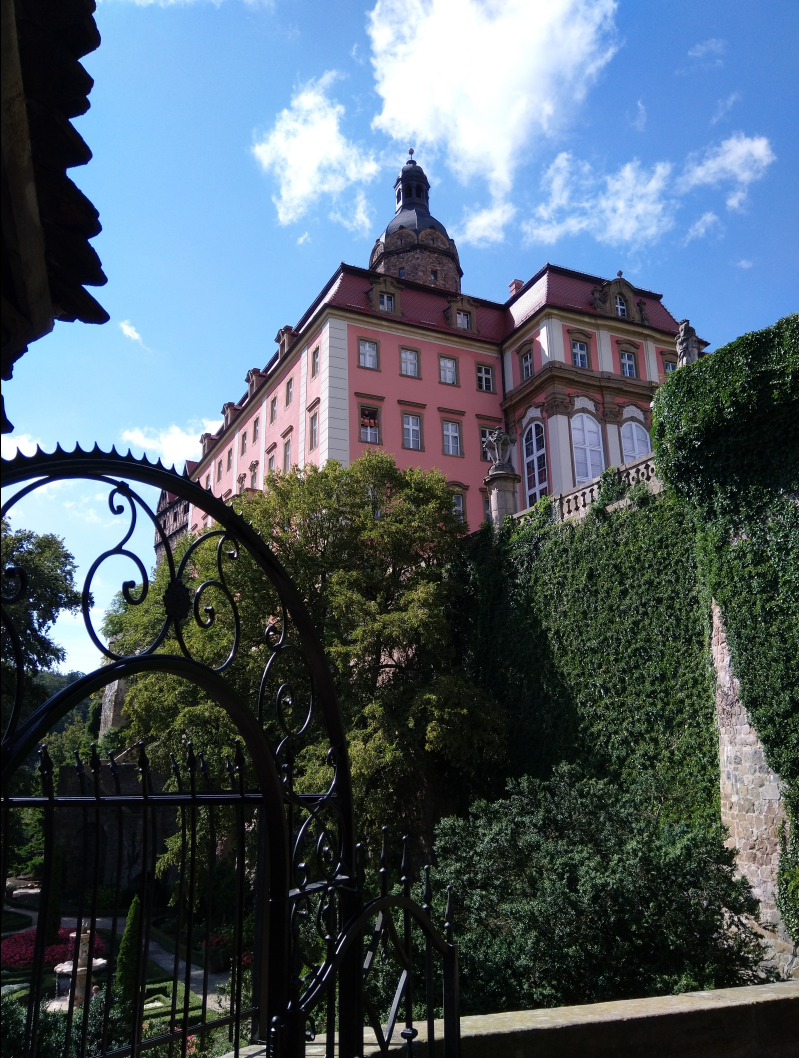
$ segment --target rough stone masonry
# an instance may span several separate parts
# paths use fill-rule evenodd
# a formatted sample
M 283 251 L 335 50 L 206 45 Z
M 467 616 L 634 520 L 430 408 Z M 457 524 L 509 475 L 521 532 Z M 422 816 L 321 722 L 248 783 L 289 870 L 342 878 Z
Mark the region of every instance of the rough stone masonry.
M 782 922 L 776 903 L 776 889 L 779 854 L 778 829 L 785 817 L 779 777 L 767 764 L 763 746 L 740 700 L 739 683 L 733 674 L 730 651 L 720 608 L 712 601 L 712 651 L 716 677 L 716 694 L 715 699 L 719 736 L 721 817 L 729 832 L 728 846 L 735 849 L 739 871 L 748 881 L 756 899 L 760 902 L 762 933 L 769 951 L 763 968 L 774 968 L 782 978 L 799 978 L 799 948 L 791 940 Z

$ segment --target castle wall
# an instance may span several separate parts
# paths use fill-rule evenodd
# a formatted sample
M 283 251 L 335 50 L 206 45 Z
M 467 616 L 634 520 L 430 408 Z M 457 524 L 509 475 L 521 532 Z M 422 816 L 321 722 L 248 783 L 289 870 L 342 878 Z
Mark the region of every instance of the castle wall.
M 753 894 L 760 901 L 762 929 L 769 950 L 766 965 L 775 969 L 783 977 L 799 978 L 799 950 L 787 934 L 776 904 L 776 888 L 779 859 L 778 828 L 785 818 L 779 776 L 771 770 L 765 758 L 764 748 L 740 699 L 739 683 L 732 672 L 731 657 L 721 612 L 714 600 L 712 607 L 712 652 L 716 678 L 716 708 L 719 736 L 721 817 L 729 832 L 728 847 L 735 849 L 739 871 L 750 884 Z

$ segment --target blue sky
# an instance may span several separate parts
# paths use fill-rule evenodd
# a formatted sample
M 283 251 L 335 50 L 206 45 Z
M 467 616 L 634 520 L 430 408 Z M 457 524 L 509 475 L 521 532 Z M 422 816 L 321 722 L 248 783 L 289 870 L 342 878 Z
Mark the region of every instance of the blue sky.
M 375 238 L 393 215 L 392 181 L 411 143 L 432 184 L 431 208 L 459 242 L 465 292 L 504 301 L 511 279 L 527 279 L 547 261 L 611 277 L 620 267 L 634 283 L 658 291 L 677 318 L 688 317 L 713 348 L 749 330 L 766 326 L 797 307 L 799 104 L 796 71 L 799 4 L 732 0 L 654 3 L 601 0 L 382 0 L 368 5 L 297 0 L 154 3 L 102 0 L 96 12 L 103 45 L 83 62 L 95 80 L 90 111 L 75 122 L 95 156 L 71 175 L 100 211 L 104 231 L 94 242 L 110 282 L 93 291 L 112 317 L 102 328 L 61 323 L 22 358 L 4 392 L 15 435 L 2 441 L 5 455 L 14 444 L 115 444 L 180 462 L 194 454 L 204 424 L 219 422 L 222 402 L 242 396 L 246 371 L 270 359 L 278 327 L 297 320 L 341 260 L 365 266 Z M 88 494 L 66 509 L 53 491 L 47 500 L 27 503 L 21 520 L 40 532 L 71 511 L 78 542 L 61 526 L 81 563 L 109 520 Z

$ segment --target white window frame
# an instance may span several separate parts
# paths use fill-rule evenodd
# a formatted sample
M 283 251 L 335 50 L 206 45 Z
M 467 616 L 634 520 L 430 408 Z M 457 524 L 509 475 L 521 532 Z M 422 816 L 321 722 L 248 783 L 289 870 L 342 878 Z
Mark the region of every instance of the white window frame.
M 461 422 L 449 420 L 442 420 L 442 429 L 443 454 L 459 457 L 463 455 L 462 430 Z
M 622 377 L 637 378 L 637 368 L 635 354 L 628 350 L 620 350 L 620 366 Z M 632 370 L 624 370 L 628 368 Z
M 622 461 L 626 464 L 646 455 L 651 451 L 651 442 L 650 437 L 643 425 L 635 421 L 627 420 L 621 426 Z
M 278 399 L 277 394 L 271 398 L 270 405 L 270 423 L 276 422 L 278 413 Z
M 533 355 L 532 350 L 529 350 L 521 356 L 521 369 L 522 381 L 525 381 L 531 377 L 533 373 Z
M 232 469 L 233 463 L 233 449 L 231 445 L 227 452 L 227 470 L 229 473 Z
M 405 348 L 400 348 L 400 359 L 401 375 L 404 377 L 417 378 L 421 378 L 420 363 L 420 353 L 416 350 Z M 406 364 L 406 355 L 413 360 L 414 372 L 405 371 Z
M 580 413 L 573 416 L 571 420 L 572 448 L 575 474 L 575 481 L 578 486 L 592 480 L 600 475 L 605 465 L 601 426 L 595 418 L 585 413 Z M 581 473 L 579 465 L 584 462 L 585 466 L 585 474 Z M 582 432 L 583 442 L 578 441 L 578 435 Z M 595 438 L 598 439 L 596 444 L 590 442 Z M 584 453 L 581 459 L 578 453 Z M 590 441 L 589 434 L 594 434 Z
M 381 311 L 392 313 L 396 310 L 394 308 L 395 302 L 394 295 L 389 293 L 381 292 L 379 295 L 379 307 Z
M 671 360 L 664 360 L 664 374 L 669 375 L 667 374 L 673 373 L 677 369 L 677 365 L 675 361 Z
M 403 413 L 402 419 L 403 433 L 403 447 L 407 450 L 418 451 L 422 451 L 422 420 L 420 415 L 416 415 L 409 413 Z
M 452 357 L 439 356 L 439 381 L 441 384 L 458 386 L 458 367 L 457 360 Z M 451 381 L 444 377 L 445 369 L 444 364 L 452 364 L 452 373 L 453 377 Z M 449 373 L 449 368 L 447 368 L 447 373 Z
M 309 428 L 309 450 L 315 450 L 318 446 L 318 412 L 314 412 L 310 417 Z
M 587 343 L 577 339 L 571 341 L 572 357 L 572 365 L 581 368 L 589 368 L 589 352 Z M 584 363 L 580 362 L 584 358 Z
M 484 448 L 484 442 L 491 431 L 492 427 L 480 426 L 480 456 L 481 460 L 489 462 L 492 460 Z
M 253 422 L 253 444 L 256 444 L 259 438 L 260 416 L 256 416 Z
M 293 400 L 293 377 L 288 379 L 286 383 L 285 396 L 285 401 L 286 407 L 292 404 Z
M 247 450 L 247 431 L 246 429 L 242 431 L 241 438 L 241 454 L 244 455 Z
M 368 370 L 379 370 L 379 346 L 377 342 L 366 339 L 359 339 L 359 367 Z M 367 362 L 373 357 L 374 363 Z
M 620 294 L 616 294 L 614 302 L 615 308 L 615 313 L 618 318 L 628 318 L 627 306 L 626 299 Z
M 313 351 L 311 357 L 311 377 L 314 378 L 318 375 L 320 363 L 320 350 L 318 346 Z
M 477 364 L 477 387 L 479 391 L 486 392 L 494 392 L 494 370 L 492 366 L 481 364 Z M 487 385 L 483 384 L 487 381 Z
M 270 473 L 274 473 L 276 468 L 276 463 L 275 454 L 273 453 L 269 456 L 268 463 L 268 469 Z
M 378 407 L 369 405 L 361 405 L 359 408 L 359 439 L 361 443 L 374 444 L 380 444 L 380 410 Z M 368 412 L 374 412 L 375 426 L 364 426 L 363 421 L 364 415 Z
M 283 450 L 283 465 L 284 473 L 289 473 L 291 468 L 291 436 L 284 441 Z
M 217 464 L 217 473 L 216 480 L 221 482 L 223 470 L 223 461 L 220 457 Z
M 466 519 L 466 512 L 465 497 L 463 493 L 459 492 L 453 492 L 453 509 L 456 516 L 461 522 L 465 523 Z
M 457 328 L 465 330 L 471 330 L 471 313 L 467 311 L 456 311 L 456 324 Z
M 527 500 L 527 506 L 531 506 L 543 497 L 549 495 L 548 468 L 545 431 L 543 423 L 539 422 L 532 422 L 525 432 L 523 446 L 525 485 Z

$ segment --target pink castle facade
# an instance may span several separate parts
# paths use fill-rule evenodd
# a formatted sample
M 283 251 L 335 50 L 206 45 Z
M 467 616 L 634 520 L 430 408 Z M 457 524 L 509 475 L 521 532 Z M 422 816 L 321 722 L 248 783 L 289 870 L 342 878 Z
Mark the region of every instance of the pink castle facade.
M 542 496 L 564 493 L 597 477 L 605 468 L 638 458 L 649 451 L 650 405 L 656 387 L 677 364 L 678 324 L 655 293 L 632 286 L 620 274 L 612 281 L 547 264 L 527 282 L 512 281 L 509 301 L 499 303 L 461 294 L 458 251 L 443 226 L 428 213 L 429 183 L 412 156 L 395 182 L 396 216 L 375 243 L 368 269 L 342 264 L 296 325 L 279 331 L 277 352 L 264 368 L 247 371 L 247 390 L 237 403 L 225 403 L 220 431 L 202 436 L 203 456 L 190 475 L 223 500 L 245 489 L 263 489 L 270 475 L 334 459 L 346 465 L 370 450 L 390 451 L 400 467 L 439 468 L 452 488 L 454 503 L 472 530 L 488 517 L 486 476 L 490 463 L 482 445 L 488 431 L 501 428 L 517 439 L 510 458 L 519 477 L 515 508 L 522 511 Z M 188 527 L 194 534 L 205 527 L 200 512 L 188 511 Z

